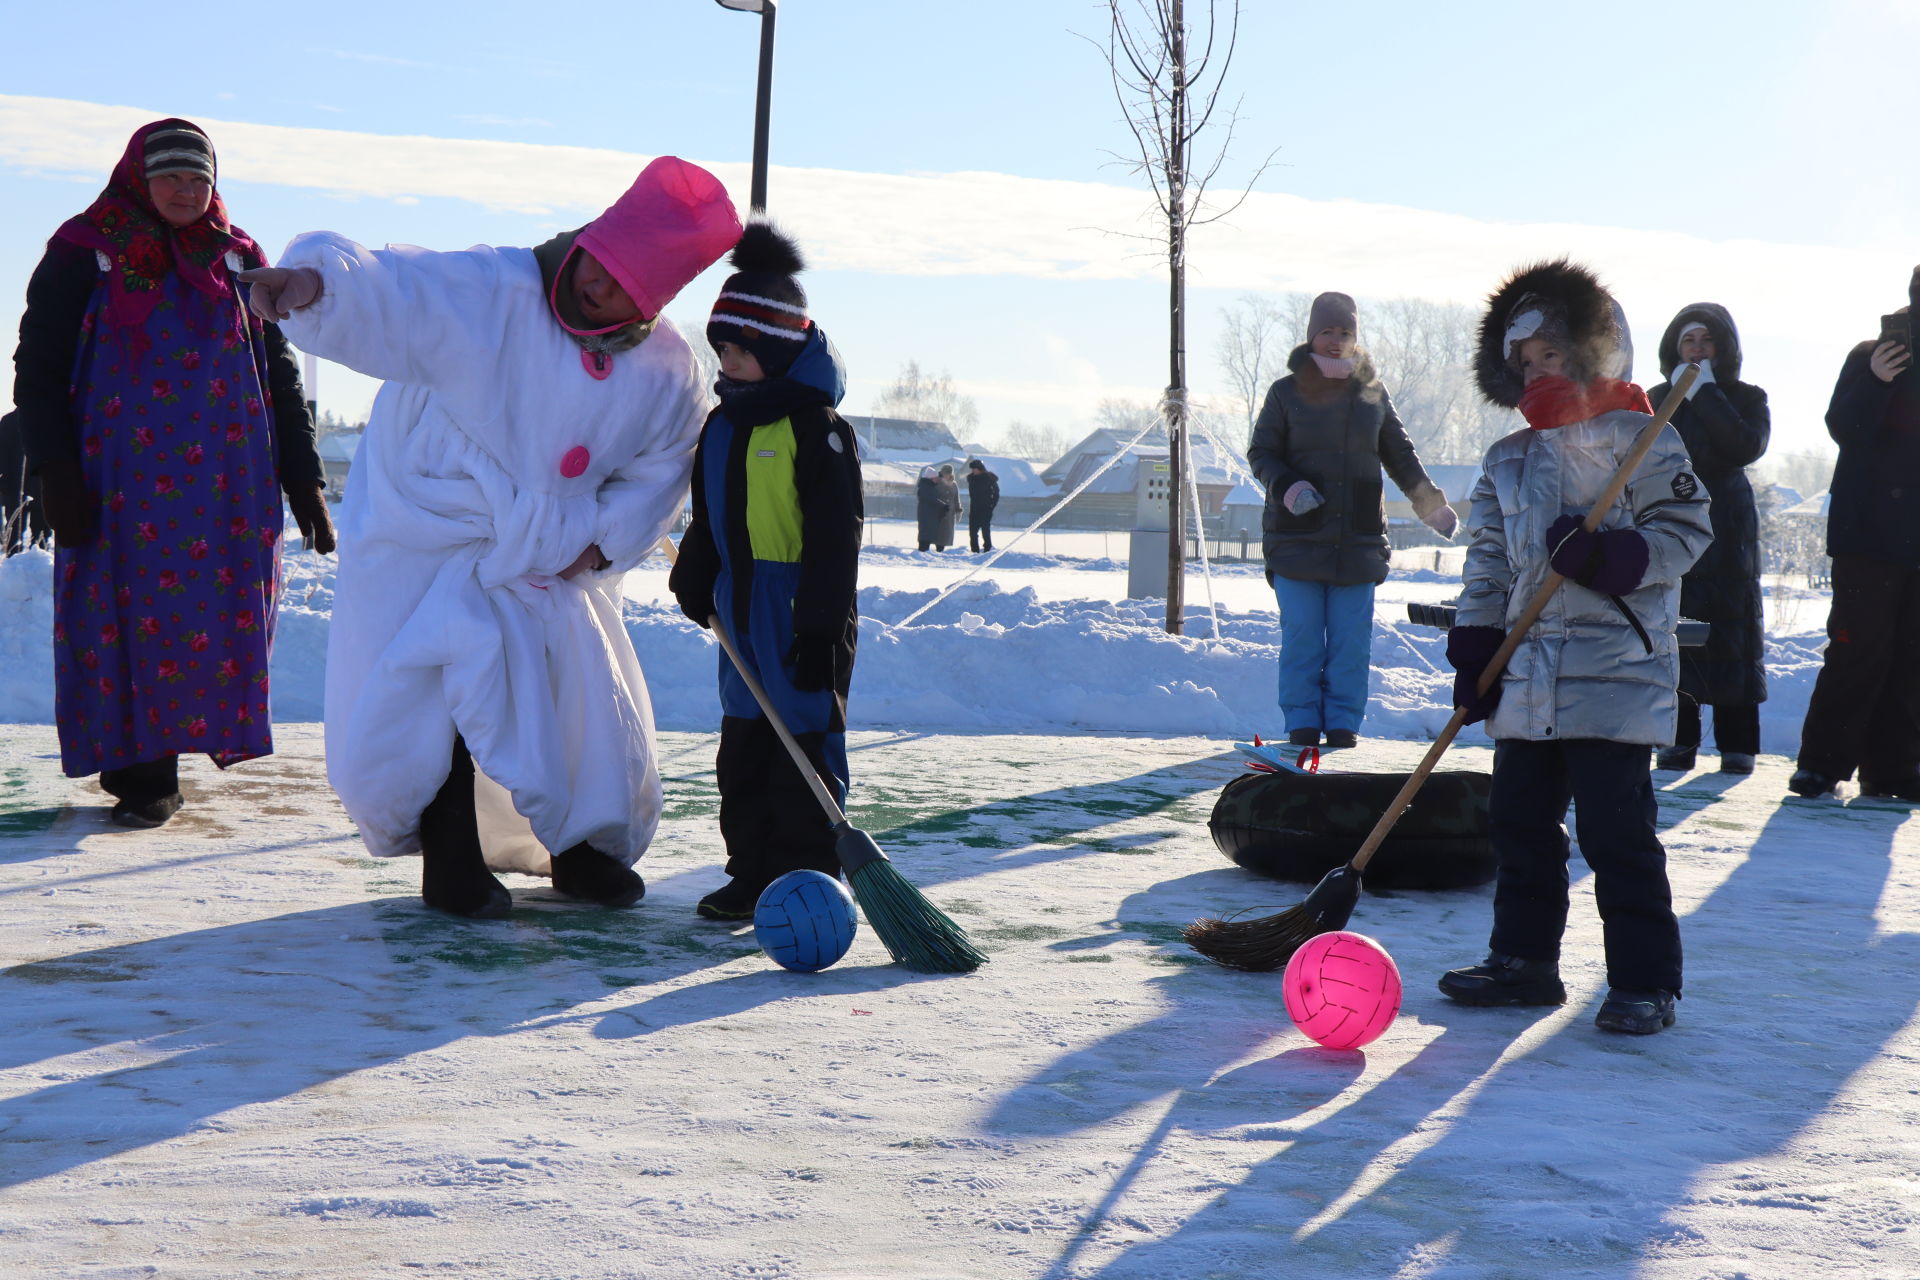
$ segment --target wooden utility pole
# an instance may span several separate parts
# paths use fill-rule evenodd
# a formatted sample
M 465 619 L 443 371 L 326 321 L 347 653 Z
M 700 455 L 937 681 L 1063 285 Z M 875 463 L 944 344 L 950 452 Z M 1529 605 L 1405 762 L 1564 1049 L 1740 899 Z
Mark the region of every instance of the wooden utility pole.
M 1166 632 L 1177 635 L 1183 632 L 1184 594 L 1184 488 L 1186 401 L 1184 334 L 1186 215 L 1185 205 L 1188 94 L 1184 0 L 1170 0 L 1170 122 L 1166 169 L 1170 325 L 1169 380 L 1164 405 L 1169 445 L 1169 524 Z

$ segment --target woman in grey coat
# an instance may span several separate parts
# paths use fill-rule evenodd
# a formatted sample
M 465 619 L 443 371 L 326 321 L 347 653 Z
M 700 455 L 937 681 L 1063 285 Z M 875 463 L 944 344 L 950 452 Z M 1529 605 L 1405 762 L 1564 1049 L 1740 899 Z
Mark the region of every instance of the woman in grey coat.
M 1290 744 L 1319 746 L 1323 729 L 1328 747 L 1355 746 L 1367 701 L 1374 591 L 1389 571 L 1382 466 L 1412 502 L 1417 516 L 1444 537 L 1451 537 L 1458 522 L 1443 493 L 1429 479 L 1366 353 L 1357 345 L 1357 307 L 1349 295 L 1328 292 L 1314 299 L 1306 340 L 1289 358 L 1290 375 L 1272 385 L 1252 434 L 1247 460 L 1267 492 L 1262 525 L 1267 578 L 1275 590 L 1281 621 L 1279 697 Z

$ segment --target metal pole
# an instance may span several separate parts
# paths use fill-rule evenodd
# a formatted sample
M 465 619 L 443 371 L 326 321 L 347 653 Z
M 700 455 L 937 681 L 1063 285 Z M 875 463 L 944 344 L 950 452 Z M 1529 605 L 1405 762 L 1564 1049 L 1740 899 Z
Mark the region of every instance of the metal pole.
M 773 56 L 775 38 L 776 0 L 765 0 L 761 14 L 762 20 L 756 108 L 754 151 L 752 166 L 751 207 L 753 213 L 764 214 L 767 203 L 767 184 Z

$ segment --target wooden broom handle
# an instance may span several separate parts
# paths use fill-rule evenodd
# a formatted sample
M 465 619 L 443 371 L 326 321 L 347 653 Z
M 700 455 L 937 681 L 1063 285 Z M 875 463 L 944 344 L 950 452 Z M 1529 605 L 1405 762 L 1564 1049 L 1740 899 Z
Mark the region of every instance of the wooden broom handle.
M 1698 365 L 1688 364 L 1651 421 L 1640 431 L 1631 449 L 1585 517 L 1582 528 L 1590 532 L 1597 529 L 1698 377 Z M 1349 863 L 1356 872 L 1363 871 L 1464 724 L 1469 708 L 1457 707 L 1440 734 L 1384 812 Z M 1475 697 L 1484 696 L 1501 677 L 1510 658 L 1566 578 L 1552 568 L 1478 679 Z

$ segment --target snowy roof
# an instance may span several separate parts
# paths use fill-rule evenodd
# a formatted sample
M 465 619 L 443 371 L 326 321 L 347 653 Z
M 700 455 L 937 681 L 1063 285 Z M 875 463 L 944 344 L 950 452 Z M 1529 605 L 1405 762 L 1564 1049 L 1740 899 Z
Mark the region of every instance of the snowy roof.
M 1825 518 L 1829 515 L 1830 499 L 1830 492 L 1825 491 L 1793 506 L 1784 509 L 1780 514 L 1796 516 L 1809 516 Z
M 362 436 L 361 432 L 339 432 L 327 435 L 317 442 L 317 453 L 322 460 L 351 463 L 356 456 Z
M 1131 435 L 1109 428 L 1098 429 L 1040 474 L 1040 479 L 1062 492 L 1072 490 L 1110 459 Z M 1132 493 L 1137 490 L 1140 463 L 1165 462 L 1169 453 L 1164 431 L 1152 431 L 1128 450 L 1129 456 L 1097 478 L 1085 492 L 1096 494 Z M 1195 482 L 1209 487 L 1234 485 L 1244 471 L 1244 464 L 1227 458 L 1206 439 L 1189 436 L 1188 459 L 1195 468 Z
M 957 481 L 964 484 L 966 480 L 968 459 L 977 458 L 998 478 L 1001 497 L 1042 497 L 1051 495 L 1056 491 L 1042 481 L 1029 460 L 981 452 L 933 460 L 932 466 L 948 462 L 954 467 Z
M 919 465 L 885 461 L 862 461 L 861 468 L 863 486 L 890 485 L 913 487 L 917 482 L 919 474 Z
M 1265 494 L 1257 485 L 1243 480 L 1226 495 L 1223 503 L 1228 506 L 1249 506 L 1264 507 Z
M 928 459 L 951 454 L 960 450 L 959 441 L 945 423 L 855 415 L 843 415 L 857 436 L 863 457 L 886 458 L 899 453 Z

